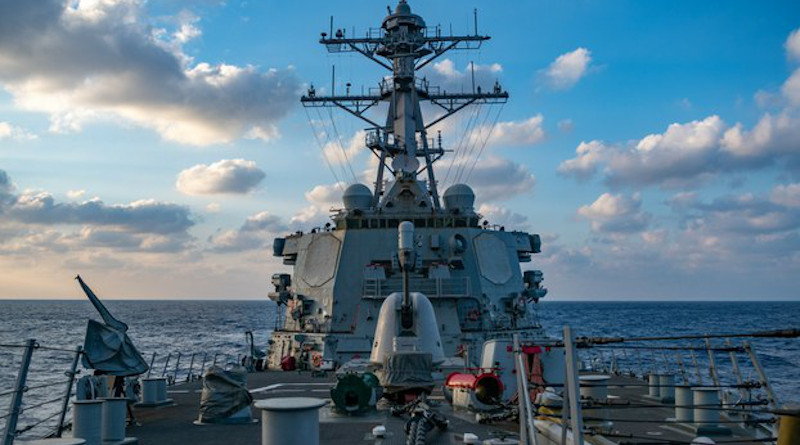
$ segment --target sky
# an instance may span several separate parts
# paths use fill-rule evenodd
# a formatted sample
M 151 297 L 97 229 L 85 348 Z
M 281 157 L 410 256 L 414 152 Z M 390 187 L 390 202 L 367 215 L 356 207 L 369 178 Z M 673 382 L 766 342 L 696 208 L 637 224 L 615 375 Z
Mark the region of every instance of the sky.
M 331 24 L 357 37 L 381 24 L 387 5 L 369 1 L 186 1 L 172 0 L 0 1 L 0 298 L 83 298 L 73 277 L 79 273 L 105 298 L 176 299 L 266 299 L 271 274 L 288 271 L 271 253 L 272 238 L 323 225 L 347 183 L 374 181 L 375 163 L 363 145 L 363 125 L 342 113 L 303 108 L 298 101 L 312 83 L 319 94 L 337 92 L 375 88 L 385 72 L 369 60 L 354 54 L 329 54 L 317 39 Z M 469 109 L 438 127 L 449 154 L 437 164 L 441 190 L 456 182 L 467 182 L 476 190 L 478 211 L 491 223 L 542 235 L 543 250 L 526 268 L 542 268 L 551 300 L 800 300 L 800 5 L 795 1 L 752 2 L 642 1 L 430 1 L 409 3 L 429 26 L 458 34 L 474 33 L 474 9 L 478 9 L 478 32 L 492 36 L 478 51 L 452 51 L 417 74 L 448 91 L 470 90 L 473 70 L 477 84 L 490 89 L 496 80 L 511 94 L 507 105 Z

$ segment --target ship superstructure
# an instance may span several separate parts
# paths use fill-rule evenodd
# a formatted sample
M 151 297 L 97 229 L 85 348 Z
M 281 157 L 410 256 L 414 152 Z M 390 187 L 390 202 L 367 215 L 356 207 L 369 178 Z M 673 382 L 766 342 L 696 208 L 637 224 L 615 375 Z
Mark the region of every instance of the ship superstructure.
M 326 227 L 274 240 L 274 253 L 294 268 L 294 275 L 274 274 L 272 298 L 283 316 L 270 341 L 268 370 L 249 330 L 245 356 L 234 352 L 153 350 L 147 365 L 126 336 L 127 325 L 114 318 L 83 281 L 78 281 L 106 323 L 89 321 L 85 343 L 73 350 L 40 344 L 34 339 L 0 344 L 2 356 L 21 355 L 14 389 L 0 387 L 0 397 L 9 397 L 8 411 L 0 412 L 3 445 L 13 445 L 16 438 L 49 437 L 49 444 L 111 443 L 312 445 L 369 443 L 530 445 L 737 444 L 800 444 L 800 410 L 781 404 L 783 395 L 773 389 L 754 349 L 746 337 L 761 340 L 799 338 L 800 329 L 787 329 L 725 334 L 687 334 L 683 318 L 674 322 L 675 335 L 580 337 L 567 324 L 560 339 L 545 336 L 531 308 L 546 294 L 540 271 L 519 268 L 541 249 L 539 236 L 490 226 L 476 213 L 473 189 L 457 181 L 439 196 L 434 164 L 449 150 L 429 140 L 428 129 L 470 105 L 505 101 L 509 96 L 497 83 L 485 94 L 476 84 L 472 92 L 456 94 L 441 92 L 414 73 L 451 49 L 473 49 L 489 37 L 478 35 L 444 36 L 401 2 L 377 30 L 361 38 L 347 38 L 343 29 L 323 34 L 321 41 L 332 52 L 356 51 L 391 71 L 374 94 L 319 96 L 312 86 L 302 100 L 307 107 L 339 107 L 370 124 L 364 145 L 380 160 L 373 189 L 355 182 L 343 192 L 343 204 Z M 124 391 L 126 398 L 107 397 L 109 375 L 140 375 L 141 399 Z M 126 437 L 126 404 L 134 401 L 141 425 L 128 430 L 138 437 Z M 383 104 L 388 110 L 384 126 L 372 121 L 367 112 Z M 72 364 L 63 374 L 57 356 Z M 261 410 L 261 422 L 253 422 L 253 408 Z M 79 362 L 94 369 L 81 375 Z M 709 320 L 707 328 L 717 329 L 719 320 Z M 46 366 L 31 366 L 35 357 Z M 428 119 L 421 111 L 436 109 Z M 54 398 L 53 387 L 65 388 Z
M 356 52 L 389 71 L 377 88 L 362 94 L 319 94 L 312 85 L 301 100 L 305 107 L 330 107 L 344 110 L 368 125 L 364 144 L 379 160 L 373 188 L 357 182 L 348 186 L 342 196 L 343 208 L 336 211 L 329 226 L 306 233 L 299 232 L 274 241 L 274 254 L 293 267 L 293 275 L 274 275 L 275 291 L 270 294 L 283 316 L 283 326 L 273 332 L 268 366 L 276 368 L 288 357 L 309 368 L 340 365 L 353 358 L 368 358 L 372 346 L 378 312 L 385 297 L 403 288 L 397 254 L 397 229 L 401 221 L 414 223 L 416 258 L 408 281 L 412 291 L 424 293 L 433 303 L 446 356 L 469 356 L 476 364 L 484 340 L 523 331 L 534 337 L 542 333 L 529 307 L 545 295 L 541 271 L 521 271 L 519 263 L 530 262 L 532 254 L 541 252 L 540 236 L 487 225 L 475 209 L 475 195 L 469 185 L 456 183 L 439 195 L 435 164 L 449 151 L 443 146 L 441 134 L 431 138 L 431 128 L 471 105 L 503 103 L 510 97 L 497 81 L 487 88 L 474 84 L 471 92 L 447 93 L 416 73 L 449 51 L 476 49 L 490 37 L 475 32 L 470 35 L 444 35 L 439 27 L 431 28 L 402 0 L 376 30 L 371 30 L 363 37 L 350 37 L 341 29 L 322 34 L 320 41 L 330 53 Z M 389 110 L 383 123 L 373 121 L 373 111 L 382 104 Z

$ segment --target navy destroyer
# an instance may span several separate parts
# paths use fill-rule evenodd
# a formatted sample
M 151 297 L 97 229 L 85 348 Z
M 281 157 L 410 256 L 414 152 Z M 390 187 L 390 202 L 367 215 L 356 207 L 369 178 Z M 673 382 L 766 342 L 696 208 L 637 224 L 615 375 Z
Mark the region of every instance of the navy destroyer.
M 430 27 L 401 0 L 377 28 L 358 38 L 332 26 L 319 39 L 328 51 L 357 53 L 387 70 L 378 87 L 362 94 L 321 94 L 312 85 L 301 99 L 304 106 L 338 108 L 368 124 L 364 144 L 378 160 L 373 187 L 354 182 L 343 191 L 342 204 L 327 226 L 275 239 L 274 254 L 293 267 L 293 274 L 274 274 L 269 296 L 276 304 L 278 317 L 265 355 L 256 346 L 252 332 L 247 331 L 247 354 L 234 357 L 206 351 L 184 355 L 152 351 L 148 364 L 131 344 L 125 323 L 115 319 L 83 281 L 79 282 L 106 323 L 91 322 L 85 345 L 75 350 L 64 395 L 53 400 L 24 405 L 23 392 L 60 383 L 26 386 L 26 377 L 37 342 L 3 346 L 25 348 L 15 389 L 0 394 L 12 397 L 2 440 L 5 445 L 57 416 L 48 443 L 61 445 L 143 443 L 177 444 L 260 443 L 267 445 L 359 444 L 630 445 L 754 444 L 797 445 L 800 441 L 800 409 L 782 406 L 751 343 L 732 343 L 745 337 L 797 338 L 800 329 L 719 335 L 681 333 L 654 337 L 577 337 L 569 325 L 558 338 L 546 336 L 534 307 L 546 294 L 541 270 L 520 267 L 543 249 L 539 235 L 487 225 L 476 210 L 474 192 L 467 184 L 454 183 L 440 195 L 435 165 L 449 151 L 441 135 L 431 136 L 434 127 L 468 107 L 504 103 L 510 96 L 497 81 L 458 93 L 444 91 L 416 73 L 450 51 L 478 49 L 489 37 L 477 33 L 462 35 L 445 34 L 440 27 Z M 85 366 L 120 377 L 140 375 L 141 398 L 97 397 L 104 385 L 86 392 L 95 377 L 80 378 L 77 401 L 71 398 L 81 356 Z M 52 401 L 61 406 L 18 428 L 27 407 L 41 407 Z M 125 429 L 125 406 L 135 401 L 139 426 Z M 376 123 L 373 112 L 381 105 L 387 109 L 385 120 Z M 252 408 L 263 410 L 260 423 L 254 418 Z M 722 357 L 729 363 L 723 370 L 717 360 Z
M 369 94 L 320 95 L 311 87 L 301 100 L 305 107 L 331 107 L 341 109 L 367 124 L 365 145 L 379 160 L 373 188 L 357 183 L 348 186 L 342 196 L 343 208 L 337 210 L 326 228 L 275 239 L 274 254 L 293 267 L 293 274 L 274 275 L 275 291 L 269 294 L 284 313 L 285 324 L 273 332 L 269 355 L 269 368 L 280 369 L 281 361 L 293 357 L 298 365 L 336 367 L 355 357 L 368 357 L 372 348 L 378 313 L 385 298 L 403 287 L 397 247 L 397 228 L 402 221 L 413 222 L 415 255 L 407 283 L 413 291 L 424 293 L 433 305 L 445 355 L 452 358 L 459 351 L 476 362 L 484 340 L 519 332 L 534 336 L 542 333 L 531 313 L 531 306 L 546 294 L 540 270 L 521 271 L 519 267 L 542 249 L 539 235 L 487 226 L 476 211 L 474 191 L 466 184 L 454 184 L 439 195 L 436 164 L 448 151 L 440 136 L 432 138 L 429 129 L 468 107 L 505 102 L 510 95 L 497 82 L 488 86 L 475 85 L 471 92 L 449 93 L 419 77 L 418 71 L 450 51 L 477 49 L 490 37 L 476 33 L 469 35 L 443 35 L 440 29 L 430 27 L 402 0 L 379 27 L 364 37 L 347 37 L 342 29 L 323 33 L 320 42 L 330 53 L 354 52 L 386 69 L 387 74 Z M 386 119 L 378 123 L 367 113 L 381 104 L 387 104 Z

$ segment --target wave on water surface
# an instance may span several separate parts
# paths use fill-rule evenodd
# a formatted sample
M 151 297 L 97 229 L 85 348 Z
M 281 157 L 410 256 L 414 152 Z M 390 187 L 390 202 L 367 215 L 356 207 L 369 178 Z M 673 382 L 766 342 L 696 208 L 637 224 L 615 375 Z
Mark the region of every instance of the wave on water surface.
M 110 311 L 129 326 L 129 336 L 148 362 L 156 355 L 153 373 L 158 376 L 174 372 L 178 352 L 182 356 L 177 379 L 187 378 L 191 354 L 195 353 L 193 372 L 198 373 L 204 358 L 209 364 L 216 353 L 219 361 L 234 361 L 246 352 L 245 331 L 253 331 L 256 347 L 266 351 L 270 333 L 275 324 L 275 304 L 268 301 L 132 301 L 110 300 L 105 302 Z M 560 338 L 562 326 L 569 324 L 577 336 L 612 336 L 633 337 L 663 335 L 740 333 L 783 328 L 797 328 L 800 317 L 800 302 L 562 302 L 546 301 L 539 305 L 538 316 L 549 335 Z M 88 301 L 26 300 L 0 300 L 0 345 L 21 344 L 28 338 L 35 338 L 40 345 L 65 351 L 36 349 L 29 374 L 29 386 L 52 385 L 25 393 L 26 405 L 33 405 L 63 394 L 64 388 L 54 382 L 62 382 L 75 353 L 68 352 L 83 343 L 87 320 L 100 318 Z M 800 402 L 800 339 L 750 339 L 769 378 L 782 402 Z M 13 388 L 23 349 L 0 347 L 0 395 Z M 667 355 L 644 352 L 642 366 L 631 358 L 627 361 L 619 355 L 620 369 L 628 367 L 638 372 L 675 366 L 680 354 L 688 367 L 691 362 L 688 354 L 675 353 L 675 362 Z M 721 378 L 731 378 L 732 361 L 727 353 L 717 353 L 717 364 Z M 755 371 L 743 353 L 739 363 L 744 379 L 756 379 Z M 41 421 L 43 414 L 25 413 L 20 420 L 20 426 Z M 5 424 L 8 396 L 0 398 L 0 425 Z M 697 355 L 702 368 L 707 367 L 708 359 L 701 350 Z M 57 414 L 58 406 L 53 406 L 45 415 Z M 583 352 L 583 360 L 598 359 Z M 168 355 L 171 363 L 164 366 Z

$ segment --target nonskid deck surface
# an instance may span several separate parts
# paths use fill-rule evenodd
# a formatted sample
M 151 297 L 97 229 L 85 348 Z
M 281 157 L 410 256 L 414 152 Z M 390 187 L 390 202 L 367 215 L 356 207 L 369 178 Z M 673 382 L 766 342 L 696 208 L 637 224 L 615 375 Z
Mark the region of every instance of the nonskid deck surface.
M 168 393 L 175 405 L 156 408 L 136 408 L 136 414 L 141 426 L 128 428 L 127 435 L 139 438 L 141 444 L 190 444 L 194 445 L 213 444 L 261 444 L 261 423 L 229 425 L 196 425 L 201 393 L 201 381 L 170 387 Z M 333 413 L 328 405 L 320 410 L 320 444 L 405 444 L 404 426 L 405 419 L 391 416 L 386 408 L 367 415 L 349 417 Z M 614 433 L 630 437 L 606 437 L 615 442 L 662 442 L 672 441 L 688 443 L 697 435 L 689 429 L 665 420 L 674 416 L 674 409 L 666 407 L 642 408 L 609 408 L 608 417 L 616 420 L 613 425 Z M 310 397 L 329 399 L 331 386 L 336 382 L 332 372 L 324 377 L 313 377 L 307 372 L 262 372 L 248 375 L 248 387 L 256 400 L 279 397 Z M 438 411 L 451 421 L 447 431 L 430 431 L 428 444 L 463 444 L 463 433 L 473 433 L 483 440 L 495 437 L 516 437 L 517 425 L 513 423 L 477 424 L 473 413 L 452 410 L 439 393 L 435 391 L 431 398 Z M 618 397 L 614 403 L 641 405 L 659 405 L 643 396 L 648 392 L 642 380 L 625 377 L 613 376 L 609 382 L 609 395 Z M 727 424 L 733 435 L 721 437 L 726 443 L 733 443 L 741 437 L 743 443 L 752 443 L 752 436 L 738 426 Z M 379 440 L 371 435 L 372 428 L 379 425 L 385 426 L 388 432 L 387 437 Z M 261 414 L 254 409 L 253 417 L 259 420 Z M 595 442 L 590 434 L 584 438 L 590 443 Z M 589 421 L 586 427 L 593 427 Z
M 197 419 L 202 385 L 199 381 L 170 387 L 167 394 L 174 400 L 175 405 L 156 408 L 136 408 L 136 415 L 142 426 L 128 428 L 127 435 L 138 438 L 143 445 L 156 444 L 189 444 L 193 445 L 214 444 L 261 444 L 261 423 L 231 425 L 193 425 Z M 332 413 L 328 405 L 320 410 L 320 444 L 379 444 L 384 445 L 405 444 L 404 426 L 405 419 L 391 416 L 387 410 L 383 409 L 368 415 L 348 417 Z M 329 399 L 331 386 L 336 382 L 332 372 L 325 377 L 313 377 L 307 372 L 262 372 L 248 374 L 248 386 L 255 400 L 278 397 L 310 397 Z M 437 410 L 451 420 L 447 431 L 434 430 L 428 434 L 430 444 L 452 444 L 463 443 L 462 435 L 467 432 L 478 435 L 482 440 L 494 437 L 517 436 L 507 430 L 516 426 L 512 424 L 481 425 L 474 422 L 474 415 L 467 413 L 455 413 L 436 391 L 432 396 L 432 403 L 438 402 Z M 384 425 L 388 432 L 387 437 L 380 439 L 372 438 L 371 431 L 377 425 Z M 253 417 L 260 420 L 261 413 L 254 410 Z
M 646 380 L 622 376 L 612 376 L 608 383 L 609 387 L 608 392 L 610 397 L 616 397 L 612 403 L 622 405 L 618 408 L 608 408 L 606 417 L 613 420 L 613 428 L 615 435 L 605 437 L 616 442 L 637 443 L 690 443 L 699 433 L 690 425 L 674 422 L 675 408 L 664 405 L 647 397 L 648 390 Z M 723 442 L 727 445 L 738 444 L 754 444 L 752 433 L 735 424 L 727 422 L 723 415 L 721 425 L 730 430 L 730 435 L 710 435 L 713 440 Z M 595 415 L 584 410 L 584 417 Z M 585 426 L 592 427 L 592 422 L 586 422 Z M 626 407 L 627 403 L 635 406 Z M 629 437 L 619 437 L 617 436 L 629 435 Z

